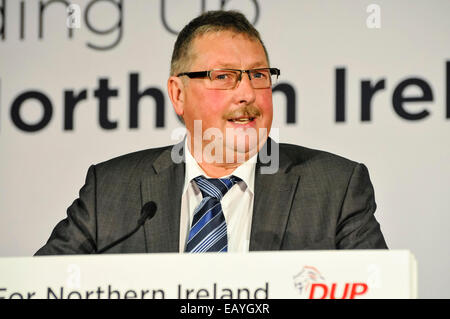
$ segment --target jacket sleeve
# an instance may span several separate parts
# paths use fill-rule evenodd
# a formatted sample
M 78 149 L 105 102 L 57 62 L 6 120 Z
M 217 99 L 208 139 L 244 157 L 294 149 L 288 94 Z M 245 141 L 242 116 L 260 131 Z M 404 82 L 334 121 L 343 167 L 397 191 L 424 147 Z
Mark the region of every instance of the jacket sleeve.
M 341 249 L 388 249 L 379 225 L 374 215 L 376 207 L 374 191 L 367 168 L 362 164 L 356 164 L 349 182 L 338 221 L 336 232 L 336 248 Z
M 35 256 L 42 255 L 82 254 L 89 254 L 97 251 L 96 242 L 96 229 L 97 225 L 96 218 L 96 181 L 95 166 L 91 166 L 88 171 L 85 184 L 81 189 L 79 193 L 79 198 L 74 201 L 67 211 L 67 217 L 57 224 L 46 244 L 35 253 Z

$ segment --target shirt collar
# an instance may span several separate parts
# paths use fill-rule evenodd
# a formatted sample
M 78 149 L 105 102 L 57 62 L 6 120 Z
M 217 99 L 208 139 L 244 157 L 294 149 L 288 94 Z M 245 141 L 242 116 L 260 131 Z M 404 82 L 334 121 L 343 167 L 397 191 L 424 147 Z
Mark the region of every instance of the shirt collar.
M 189 150 L 186 137 L 184 145 L 185 163 L 185 179 L 183 191 L 184 195 L 191 182 L 195 177 L 203 175 L 208 178 L 212 178 L 206 174 L 196 161 Z M 224 177 L 227 177 L 233 175 L 243 180 L 253 195 L 254 193 L 254 181 L 256 165 L 257 155 L 256 153 L 253 157 L 239 166 L 229 175 Z

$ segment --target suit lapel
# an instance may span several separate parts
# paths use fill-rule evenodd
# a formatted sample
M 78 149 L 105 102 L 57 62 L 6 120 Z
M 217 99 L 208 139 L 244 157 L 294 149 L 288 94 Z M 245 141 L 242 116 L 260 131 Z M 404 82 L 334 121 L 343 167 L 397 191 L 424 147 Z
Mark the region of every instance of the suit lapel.
M 141 187 L 142 205 L 149 201 L 155 202 L 157 206 L 157 211 L 152 220 L 145 222 L 146 247 L 146 251 L 150 253 L 157 252 L 179 252 L 179 244 L 180 212 L 182 191 L 184 183 L 185 171 L 184 161 L 178 164 L 174 163 L 171 157 L 171 147 L 162 153 L 153 163 L 152 167 L 148 168 L 155 174 L 148 173 L 141 181 Z M 180 144 L 174 146 L 179 148 Z
M 149 201 L 154 201 L 157 206 L 157 211 L 154 217 L 144 225 L 146 238 L 146 251 L 150 253 L 157 252 L 179 252 L 180 213 L 182 190 L 184 185 L 185 171 L 184 160 L 178 164 L 173 162 L 171 156 L 172 147 L 163 151 L 155 161 L 144 169 L 145 174 L 141 181 L 141 193 L 142 205 Z M 259 156 L 255 174 L 255 193 L 250 242 L 250 251 L 273 250 L 281 249 L 287 223 L 294 198 L 299 182 L 300 176 L 287 173 L 292 162 L 286 154 L 279 152 L 279 170 L 273 174 L 261 174 L 261 167 L 271 165 L 259 162 Z M 273 150 L 272 144 L 279 150 L 278 145 L 269 138 L 266 145 Z M 184 159 L 183 149 L 180 143 L 174 146 L 180 151 Z
M 289 167 L 292 163 L 287 155 L 279 152 L 279 146 L 273 141 L 269 139 L 265 147 L 269 146 L 272 152 L 278 152 L 279 156 L 279 168 L 277 172 L 273 174 L 261 174 L 261 169 L 264 165 L 258 159 L 255 175 L 255 190 L 254 205 L 250 241 L 250 251 L 271 250 L 280 250 L 286 229 L 287 222 L 298 185 L 300 177 L 295 174 L 287 174 Z

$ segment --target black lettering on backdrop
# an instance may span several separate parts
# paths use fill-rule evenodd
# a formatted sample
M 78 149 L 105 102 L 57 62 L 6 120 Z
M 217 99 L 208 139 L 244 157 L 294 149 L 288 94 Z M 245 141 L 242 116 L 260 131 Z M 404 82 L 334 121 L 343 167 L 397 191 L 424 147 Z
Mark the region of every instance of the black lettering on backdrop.
M 285 95 L 286 99 L 286 123 L 289 124 L 296 123 L 296 94 L 295 90 L 293 86 L 287 83 L 280 83 L 273 88 L 273 93 L 280 92 L 281 92 Z
M 42 0 L 39 3 L 39 39 L 43 39 L 43 20 L 44 10 L 46 10 L 49 5 L 53 3 L 58 3 L 65 4 L 66 7 L 64 12 L 66 12 L 67 8 L 70 4 L 68 1 L 64 0 L 52 0 L 46 1 L 48 2 L 44 4 Z M 68 32 L 69 38 L 72 38 L 73 34 L 73 29 L 69 28 L 68 27 Z M 22 18 L 22 24 L 23 22 L 24 18 L 23 20 Z M 22 2 L 22 6 L 23 8 L 23 4 Z
M 0 11 L 1 19 L 2 23 L 0 27 L 0 31 L 1 39 L 4 40 L 5 40 L 6 32 L 5 28 L 6 24 L 5 18 L 6 18 L 5 8 L 6 4 L 5 5 L 5 0 L 1 0 L 0 5 Z
M 336 122 L 345 122 L 346 116 L 345 110 L 346 106 L 346 68 L 337 68 L 335 71 L 335 118 Z
M 160 4 L 161 14 L 161 20 L 164 27 L 168 32 L 172 34 L 176 35 L 180 32 L 170 26 L 167 20 L 166 0 L 161 0 L 161 6 Z M 252 0 L 250 1 L 254 4 L 255 16 L 254 20 L 252 22 L 253 25 L 257 25 L 256 24 L 259 18 L 259 10 L 260 12 L 259 6 L 257 0 Z M 224 10 L 228 9 L 226 7 L 230 0 L 221 0 L 220 3 L 218 10 Z M 201 0 L 201 10 L 200 14 L 204 13 L 206 10 L 206 0 Z
M 108 83 L 108 78 L 104 78 L 99 80 L 99 88 L 94 91 L 94 96 L 98 98 L 99 104 L 99 118 L 100 126 L 104 129 L 108 129 L 108 130 L 117 128 L 117 121 L 110 121 L 108 118 L 108 107 L 109 109 L 108 99 L 111 97 L 118 97 L 118 89 L 110 89 Z
M 423 119 L 429 115 L 429 111 L 425 109 L 417 113 L 413 113 L 407 112 L 403 106 L 404 102 L 428 102 L 433 101 L 433 96 L 432 91 L 430 87 L 427 82 L 421 79 L 417 78 L 409 78 L 399 83 L 395 89 L 393 94 L 392 101 L 394 109 L 397 114 L 404 119 L 409 120 L 419 120 Z M 422 92 L 422 96 L 412 97 L 405 97 L 402 92 L 409 86 L 414 85 L 420 88 Z
M 60 297 L 58 297 L 51 287 L 48 287 L 47 290 L 47 299 L 62 299 L 63 297 L 63 288 L 61 287 Z
M 65 90 L 64 95 L 64 130 L 73 130 L 74 123 L 73 115 L 75 107 L 78 103 L 79 102 L 86 99 L 87 97 L 87 91 L 88 90 L 84 89 L 77 95 L 75 95 L 74 91 Z
M 12 104 L 11 111 L 11 118 L 13 122 L 17 127 L 23 131 L 28 132 L 34 132 L 42 129 L 50 122 L 52 115 L 53 111 L 51 102 L 48 97 L 40 92 L 36 91 L 29 91 L 23 93 L 16 97 Z M 39 101 L 44 110 L 42 118 L 37 123 L 33 124 L 29 124 L 22 120 L 20 113 L 20 110 L 24 102 L 29 99 L 35 99 Z
M 406 102 L 432 102 L 434 98 L 431 85 L 426 80 L 416 77 L 412 77 L 404 80 L 395 86 L 392 95 L 392 106 L 397 115 L 406 120 L 411 121 L 415 121 L 423 119 L 429 116 L 430 112 L 426 109 L 422 107 L 422 111 L 412 112 L 407 110 L 404 106 Z M 385 89 L 386 83 L 386 79 L 381 79 L 373 85 L 372 80 L 361 80 L 361 122 L 368 122 L 372 120 L 371 116 L 372 110 L 372 101 L 374 96 L 377 92 Z M 346 67 L 339 67 L 335 69 L 335 122 L 346 122 Z M 446 119 L 450 119 L 450 61 L 446 61 L 445 66 L 445 82 L 444 86 L 445 90 L 446 108 Z M 404 96 L 404 91 L 411 86 L 417 87 L 422 93 L 418 96 Z
M 0 80 L 0 130 L 1 128 L 1 118 L 2 120 L 1 116 L 2 112 L 1 107 L 2 103 L 1 98 L 2 98 L 1 91 L 1 77 Z
M 25 5 L 23 1 L 20 4 L 20 39 L 24 40 L 25 24 L 24 25 L 25 18 Z
M 120 41 L 122 37 L 123 31 L 123 5 L 122 0 L 118 0 L 117 2 L 113 0 L 94 0 L 88 4 L 85 10 L 84 14 L 84 18 L 86 25 L 91 32 L 101 35 L 109 34 L 113 32 L 117 29 L 118 33 L 117 39 L 112 43 L 108 45 L 104 46 L 100 46 L 89 43 L 87 43 L 87 47 L 97 50 L 108 50 L 116 46 Z M 101 1 L 110 3 L 117 8 L 118 12 L 119 19 L 117 23 L 111 27 L 107 29 L 103 30 L 95 29 L 91 23 L 89 19 L 89 13 L 93 5 Z
M 383 79 L 379 81 L 373 86 L 370 80 L 365 81 L 361 81 L 361 121 L 370 121 L 371 119 L 371 105 L 372 99 L 376 92 L 385 88 L 385 80 Z
M 63 105 L 61 105 L 63 116 L 63 121 L 62 125 L 63 131 L 73 131 L 75 124 L 75 111 L 80 102 L 84 101 L 89 102 L 88 97 L 92 96 L 98 99 L 98 121 L 101 128 L 107 130 L 113 130 L 118 128 L 118 120 L 112 120 L 109 116 L 109 104 L 110 98 L 119 96 L 119 88 L 109 88 L 109 78 L 99 78 L 98 84 L 97 88 L 93 88 L 91 93 L 89 88 L 79 89 L 80 90 L 68 89 L 63 90 Z M 45 128 L 49 123 L 52 118 L 53 110 L 53 105 L 50 98 L 43 92 L 33 90 L 23 92 L 16 97 L 12 102 L 10 112 L 12 122 L 19 129 L 26 132 L 36 132 Z M 155 128 L 165 128 L 165 119 L 166 109 L 165 98 L 163 90 L 157 87 L 151 87 L 139 88 L 139 73 L 129 73 L 129 94 L 128 99 L 129 103 L 128 107 L 129 115 L 129 128 L 134 129 L 139 128 L 139 111 L 141 99 L 145 97 L 153 98 L 155 105 Z M 272 89 L 274 93 L 278 92 L 284 94 L 286 102 L 286 124 L 296 123 L 296 93 L 295 89 L 291 84 L 285 83 L 280 83 Z M 30 99 L 37 100 L 42 108 L 43 112 L 42 118 L 32 123 L 27 122 L 22 118 L 21 111 L 23 104 Z
M 446 64 L 446 118 L 449 119 L 450 119 L 450 61 L 447 61 Z
M 139 74 L 135 73 L 130 73 L 129 92 L 130 113 L 129 124 L 129 128 L 138 128 L 138 109 L 139 103 L 141 98 L 145 96 L 149 96 L 154 98 L 156 107 L 155 110 L 156 117 L 155 118 L 155 127 L 165 127 L 165 104 L 163 92 L 160 89 L 152 87 L 148 88 L 144 91 L 139 92 Z

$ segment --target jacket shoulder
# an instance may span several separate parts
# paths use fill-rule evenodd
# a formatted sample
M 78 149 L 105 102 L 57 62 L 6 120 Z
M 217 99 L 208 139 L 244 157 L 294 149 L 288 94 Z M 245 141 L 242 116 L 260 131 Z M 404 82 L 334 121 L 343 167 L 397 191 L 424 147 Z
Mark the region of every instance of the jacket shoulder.
M 312 170 L 316 172 L 320 172 L 321 174 L 332 173 L 351 173 L 358 164 L 358 163 L 354 161 L 336 154 L 321 150 L 309 148 L 292 144 L 280 143 L 280 154 L 282 153 L 286 155 L 291 163 L 289 169 L 293 173 L 306 170 Z
M 147 149 L 126 154 L 101 162 L 95 165 L 96 171 L 99 172 L 108 174 L 122 174 L 128 171 L 133 171 L 137 169 L 151 169 L 153 162 L 164 152 L 168 150 L 174 146 L 173 145 L 156 148 Z

